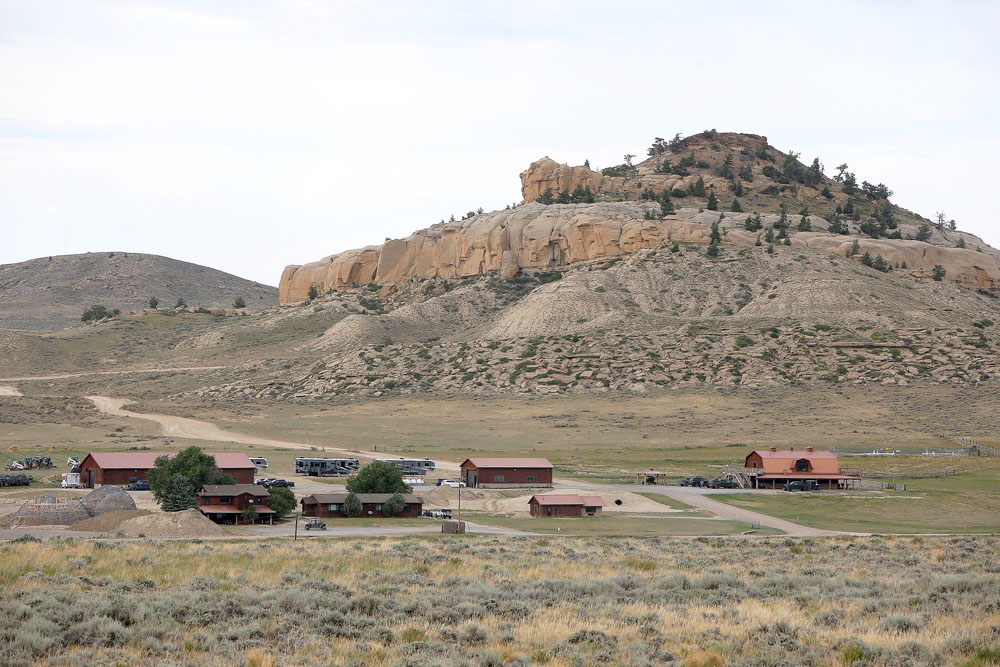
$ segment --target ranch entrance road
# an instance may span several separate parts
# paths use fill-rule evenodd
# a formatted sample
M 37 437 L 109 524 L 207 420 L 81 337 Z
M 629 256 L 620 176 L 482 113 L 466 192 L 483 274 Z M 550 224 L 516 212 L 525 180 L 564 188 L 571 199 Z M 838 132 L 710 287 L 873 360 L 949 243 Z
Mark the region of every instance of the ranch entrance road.
M 124 406 L 132 402 L 126 399 L 97 396 L 86 396 L 101 412 L 115 416 L 142 419 L 159 423 L 163 434 L 173 437 L 235 443 L 278 448 L 311 450 L 316 446 L 305 443 L 266 438 L 225 430 L 209 422 L 176 416 L 134 412 L 125 410 Z M 325 452 L 370 458 L 394 456 L 387 452 L 355 451 L 326 447 Z M 456 463 L 443 461 L 435 461 L 439 469 L 458 472 L 460 466 Z
M 737 520 L 775 528 L 793 536 L 826 536 L 844 534 L 840 532 L 812 528 L 760 513 L 731 506 L 705 496 L 705 490 L 680 487 L 625 485 L 599 485 L 591 483 L 557 480 L 556 486 L 573 486 L 579 488 L 590 488 L 604 492 L 617 490 L 635 492 L 657 493 L 712 513 L 720 518 Z M 159 423 L 164 434 L 175 437 L 283 448 L 309 450 L 314 446 L 307 444 L 266 438 L 225 430 L 211 423 L 177 416 L 131 412 L 123 408 L 132 401 L 127 399 L 96 396 L 86 396 L 102 412 L 115 416 L 143 419 Z M 359 455 L 370 458 L 392 456 L 388 453 L 362 452 L 327 448 L 326 453 L 341 453 L 345 455 Z M 439 469 L 457 472 L 460 466 L 454 462 L 436 461 Z

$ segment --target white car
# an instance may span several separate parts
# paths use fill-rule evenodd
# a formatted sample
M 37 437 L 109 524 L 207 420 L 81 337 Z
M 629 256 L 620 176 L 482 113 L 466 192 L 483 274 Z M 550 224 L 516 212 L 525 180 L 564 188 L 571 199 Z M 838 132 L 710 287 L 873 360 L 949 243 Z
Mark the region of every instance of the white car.
M 463 482 L 458 482 L 448 479 L 440 480 L 439 486 L 447 486 L 453 488 L 463 488 L 467 485 Z

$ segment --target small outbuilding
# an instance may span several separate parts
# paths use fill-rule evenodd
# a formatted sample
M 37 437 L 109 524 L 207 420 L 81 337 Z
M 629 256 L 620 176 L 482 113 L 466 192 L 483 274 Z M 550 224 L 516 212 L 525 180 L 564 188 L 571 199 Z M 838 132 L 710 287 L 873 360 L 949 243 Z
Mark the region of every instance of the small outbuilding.
M 540 487 L 551 488 L 553 480 L 553 464 L 544 458 L 504 458 L 474 457 L 466 459 L 461 465 L 462 478 L 468 488 L 501 488 Z
M 533 495 L 529 500 L 530 515 L 534 517 L 573 518 L 587 516 L 600 516 L 605 503 L 600 496 L 583 496 L 574 494 Z
M 652 468 L 648 469 L 648 470 L 636 472 L 636 483 L 640 485 L 652 485 L 665 484 L 669 473 L 662 471 L 658 471 Z
M 302 515 L 309 517 L 349 518 L 342 511 L 342 507 L 349 493 L 333 493 L 331 494 L 312 494 L 301 499 Z M 362 511 L 360 517 L 383 517 L 383 505 L 395 494 L 372 494 L 357 494 L 362 506 Z M 401 494 L 404 502 L 403 510 L 394 516 L 404 518 L 414 518 L 421 517 L 423 501 L 421 497 L 411 494 Z
M 810 446 L 800 450 L 779 450 L 773 446 L 765 450 L 754 450 L 745 458 L 745 470 L 750 476 L 756 488 L 776 488 L 793 481 L 815 480 L 821 488 L 833 489 L 850 486 L 861 478 L 856 471 L 840 468 L 836 454 L 825 450 L 816 450 Z
M 155 460 L 161 456 L 174 457 L 176 452 L 133 452 L 93 452 L 88 454 L 80 464 L 80 485 L 89 488 L 106 485 L 125 485 L 135 481 L 146 480 L 148 471 L 155 467 Z M 215 458 L 217 466 L 221 472 L 232 476 L 236 484 L 252 484 L 256 467 L 247 455 L 241 452 L 208 452 Z
M 273 523 L 273 518 L 276 512 L 266 505 L 270 492 L 261 486 L 250 484 L 238 485 L 206 485 L 199 490 L 198 495 L 199 502 L 198 509 L 206 516 L 215 522 L 238 525 L 248 507 L 253 507 L 260 518 L 266 518 L 269 523 Z

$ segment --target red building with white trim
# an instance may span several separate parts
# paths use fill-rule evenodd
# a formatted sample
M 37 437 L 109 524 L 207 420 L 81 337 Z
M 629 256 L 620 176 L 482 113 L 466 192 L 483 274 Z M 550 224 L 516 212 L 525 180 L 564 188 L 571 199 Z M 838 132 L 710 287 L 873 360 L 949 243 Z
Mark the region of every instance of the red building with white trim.
M 462 478 L 468 488 L 490 488 L 551 487 L 553 480 L 553 464 L 544 458 L 509 458 L 474 457 L 466 459 L 461 465 Z

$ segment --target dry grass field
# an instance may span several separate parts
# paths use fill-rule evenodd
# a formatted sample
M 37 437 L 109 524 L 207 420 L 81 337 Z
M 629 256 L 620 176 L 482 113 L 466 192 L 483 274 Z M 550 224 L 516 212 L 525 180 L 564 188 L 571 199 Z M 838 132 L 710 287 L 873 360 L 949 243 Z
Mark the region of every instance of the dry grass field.
M 14 542 L 0 547 L 0 593 L 8 618 L 1 632 L 0 663 L 25 664 L 410 665 L 790 665 L 992 665 L 1000 663 L 1000 573 L 997 538 L 722 538 L 670 539 L 440 537 L 292 542 Z

